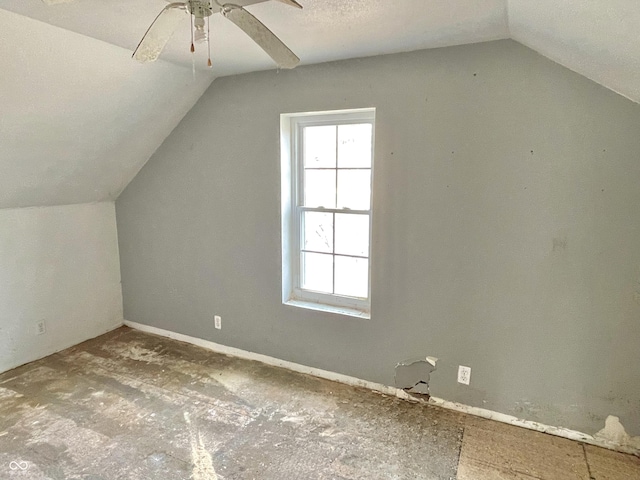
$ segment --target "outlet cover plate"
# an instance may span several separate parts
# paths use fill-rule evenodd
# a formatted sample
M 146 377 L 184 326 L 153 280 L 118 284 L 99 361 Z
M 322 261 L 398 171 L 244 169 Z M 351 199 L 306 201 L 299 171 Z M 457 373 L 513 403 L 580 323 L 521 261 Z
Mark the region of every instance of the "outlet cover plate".
M 471 368 L 469 367 L 460 365 L 458 371 L 458 383 L 466 385 L 470 385 Z

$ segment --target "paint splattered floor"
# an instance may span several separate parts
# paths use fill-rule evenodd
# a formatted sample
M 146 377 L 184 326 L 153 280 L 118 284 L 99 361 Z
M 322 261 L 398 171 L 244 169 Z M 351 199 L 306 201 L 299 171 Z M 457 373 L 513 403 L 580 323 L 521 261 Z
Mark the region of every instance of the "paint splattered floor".
M 0 479 L 121 480 L 224 480 L 241 479 L 272 480 L 355 479 L 560 480 L 640 480 L 640 459 L 526 430 L 397 399 L 256 363 L 227 357 L 174 341 L 122 328 L 94 340 L 0 375 Z

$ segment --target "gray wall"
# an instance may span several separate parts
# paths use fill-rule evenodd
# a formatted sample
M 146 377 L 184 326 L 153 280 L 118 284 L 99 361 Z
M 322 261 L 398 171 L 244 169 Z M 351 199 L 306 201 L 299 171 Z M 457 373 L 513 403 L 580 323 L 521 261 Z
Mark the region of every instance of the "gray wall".
M 592 433 L 602 428 L 607 414 L 618 415 L 630 434 L 640 435 L 640 157 L 640 107 L 511 41 L 489 43 L 303 67 L 293 71 L 265 72 L 217 79 L 116 202 L 126 319 L 309 365 L 391 385 L 397 361 L 428 354 L 440 359 L 430 381 L 433 396 Z M 372 318 L 365 320 L 282 306 L 280 289 L 279 152 L 279 113 L 376 106 L 377 112 L 374 196 Z M 457 365 L 472 366 L 471 387 L 456 384 Z M 213 330 L 213 314 L 223 317 L 223 330 Z

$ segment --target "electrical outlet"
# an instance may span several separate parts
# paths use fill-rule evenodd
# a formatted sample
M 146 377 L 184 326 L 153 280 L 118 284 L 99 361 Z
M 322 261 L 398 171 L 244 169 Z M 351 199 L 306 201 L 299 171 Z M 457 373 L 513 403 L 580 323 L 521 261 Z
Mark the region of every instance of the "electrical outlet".
M 214 318 L 214 324 L 216 329 L 221 329 L 222 327 L 222 323 L 221 316 L 215 315 Z
M 46 325 L 44 320 L 37 322 L 36 327 L 36 331 L 37 335 L 41 335 L 45 333 L 46 333 Z
M 470 385 L 471 368 L 469 367 L 460 365 L 458 371 L 458 383 L 466 385 Z

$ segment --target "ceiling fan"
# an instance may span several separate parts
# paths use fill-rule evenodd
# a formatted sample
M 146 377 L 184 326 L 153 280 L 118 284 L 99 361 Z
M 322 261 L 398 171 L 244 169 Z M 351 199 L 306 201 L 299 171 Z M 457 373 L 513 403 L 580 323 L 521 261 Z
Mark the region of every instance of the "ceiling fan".
M 159 14 L 148 29 L 133 54 L 133 58 L 143 63 L 155 61 L 158 57 L 174 32 L 186 16 L 190 16 L 191 28 L 191 53 L 195 50 L 194 43 L 202 43 L 206 42 L 209 53 L 208 66 L 212 67 L 210 51 L 209 18 L 212 14 L 219 12 L 242 30 L 272 58 L 279 67 L 288 69 L 296 66 L 300 60 L 278 37 L 253 15 L 246 10 L 243 6 L 232 3 L 221 3 L 217 0 L 185 0 L 181 2 L 169 3 Z M 298 8 L 303 8 L 296 0 L 277 0 L 283 3 Z M 265 0 L 251 1 L 246 1 L 241 2 L 246 5 Z

